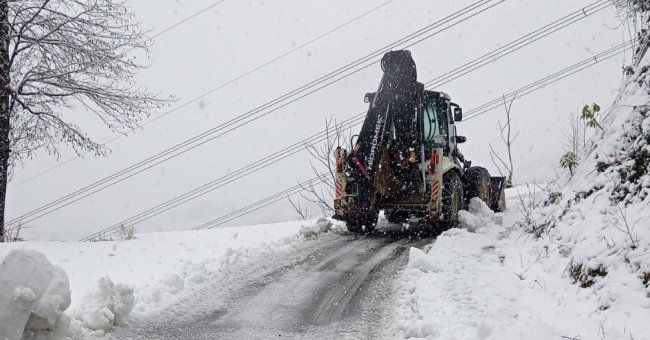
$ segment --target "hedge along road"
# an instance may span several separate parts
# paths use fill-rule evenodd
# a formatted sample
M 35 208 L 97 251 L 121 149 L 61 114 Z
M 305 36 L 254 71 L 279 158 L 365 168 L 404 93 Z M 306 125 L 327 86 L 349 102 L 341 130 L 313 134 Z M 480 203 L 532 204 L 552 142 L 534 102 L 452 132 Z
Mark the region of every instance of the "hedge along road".
M 213 278 L 210 282 L 158 315 L 151 315 L 143 319 L 132 319 L 129 327 L 118 330 L 114 335 L 119 338 L 158 339 L 247 339 L 288 338 L 312 339 L 335 338 L 385 338 L 389 331 L 390 306 L 394 279 L 407 262 L 409 247 L 421 247 L 432 242 L 432 235 L 422 238 L 420 233 L 403 232 L 401 226 L 382 226 L 371 235 L 362 236 L 345 233 L 331 233 L 321 234 L 313 240 L 301 243 L 292 249 L 265 256 L 257 261 L 250 261 L 225 275 Z

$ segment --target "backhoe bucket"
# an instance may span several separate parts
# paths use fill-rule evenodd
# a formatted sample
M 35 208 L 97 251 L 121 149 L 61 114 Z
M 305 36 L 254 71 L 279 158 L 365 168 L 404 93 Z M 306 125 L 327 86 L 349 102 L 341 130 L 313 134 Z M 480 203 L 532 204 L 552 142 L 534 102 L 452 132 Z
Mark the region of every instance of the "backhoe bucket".
M 502 212 L 506 210 L 505 191 L 506 177 L 491 177 L 490 184 L 491 192 L 490 203 L 490 207 L 493 211 L 498 212 Z

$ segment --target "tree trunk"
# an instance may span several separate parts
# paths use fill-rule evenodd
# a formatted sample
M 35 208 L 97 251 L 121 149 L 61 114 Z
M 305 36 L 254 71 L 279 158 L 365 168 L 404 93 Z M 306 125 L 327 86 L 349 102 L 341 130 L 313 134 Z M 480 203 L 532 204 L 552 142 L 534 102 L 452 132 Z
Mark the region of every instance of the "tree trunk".
M 10 142 L 10 133 L 11 129 L 10 120 L 10 93 L 9 89 L 10 85 L 9 41 L 8 0 L 0 0 L 0 242 L 4 242 L 5 232 L 5 208 L 9 170 Z

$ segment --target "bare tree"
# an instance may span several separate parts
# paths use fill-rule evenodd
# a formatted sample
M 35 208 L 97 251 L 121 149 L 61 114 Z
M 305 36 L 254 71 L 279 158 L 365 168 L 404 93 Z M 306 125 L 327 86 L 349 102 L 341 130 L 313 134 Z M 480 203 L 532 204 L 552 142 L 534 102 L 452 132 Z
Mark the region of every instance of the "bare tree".
M 639 26 L 646 27 L 649 21 L 650 17 L 648 14 L 650 13 L 650 0 L 612 0 L 613 4 L 617 10 L 619 16 L 625 19 L 628 19 L 632 21 L 635 30 L 638 32 Z
M 287 198 L 296 213 L 296 217 L 300 220 L 306 220 L 310 219 L 310 218 L 307 207 L 303 206 L 299 203 L 294 202 L 291 198 L 291 195 L 287 195 Z
M 568 118 L 568 123 L 563 129 L 563 140 L 562 145 L 568 150 L 579 156 L 586 146 L 586 139 L 587 135 L 586 122 L 583 120 L 578 112 L 575 113 L 571 113 Z
M 498 120 L 501 138 L 507 150 L 507 161 L 504 160 L 495 150 L 491 144 L 489 144 L 490 150 L 490 155 L 493 163 L 497 168 L 497 169 L 502 175 L 507 171 L 506 187 L 512 187 L 513 183 L 513 172 L 514 170 L 512 158 L 512 145 L 518 136 L 519 132 L 515 132 L 514 135 L 511 127 L 511 108 L 513 103 L 516 98 L 516 92 L 508 103 L 504 94 L 503 99 L 503 103 L 506 116 L 506 121 L 504 125 Z
M 13 242 L 24 241 L 23 237 L 21 235 L 21 231 L 25 228 L 27 228 L 23 225 L 22 221 L 19 221 L 19 222 L 9 228 L 5 231 L 4 239 L 3 242 Z
M 586 121 L 580 113 L 576 112 L 577 113 L 571 113 L 568 118 L 568 123 L 563 129 L 563 139 L 562 143 L 565 149 L 565 153 L 560 160 L 560 167 L 569 170 L 571 176 L 573 176 L 573 171 L 578 165 L 586 146 L 587 130 L 588 125 Z
M 143 66 L 135 56 L 146 56 L 151 42 L 134 20 L 134 16 L 121 0 L 0 0 L 0 119 L 0 231 L 0 239 L 4 229 L 4 223 L 6 188 L 12 165 L 42 149 L 57 156 L 62 144 L 72 147 L 77 153 L 92 152 L 96 155 L 106 155 L 107 149 L 86 135 L 81 128 L 63 117 L 65 112 L 75 108 L 85 110 L 98 118 L 113 132 L 125 133 L 135 128 L 142 117 L 152 110 L 164 106 L 167 100 L 138 86 L 133 78 Z
M 346 148 L 348 143 L 347 134 L 342 124 L 337 124 L 333 117 L 325 121 L 325 139 L 320 144 L 312 143 L 304 146 L 311 156 L 310 165 L 317 179 L 306 184 L 301 184 L 302 189 L 300 194 L 303 199 L 317 206 L 323 215 L 328 216 L 333 214 L 334 210 L 333 203 L 334 199 L 335 177 L 335 161 L 333 157 L 334 150 L 339 146 Z M 299 216 L 304 214 L 303 207 L 297 206 L 291 202 Z
M 630 241 L 631 245 L 631 249 L 636 249 L 639 245 L 639 238 L 635 231 L 636 226 L 636 222 L 631 225 L 628 221 L 627 211 L 625 207 L 621 207 L 621 205 L 617 205 L 615 210 L 611 211 L 609 220 L 611 225 L 616 229 L 621 232 L 627 235 Z
M 642 56 L 644 56 L 650 44 L 650 31 L 648 30 L 650 22 L 650 0 L 612 0 L 612 2 L 617 11 L 618 15 L 621 19 L 627 25 L 630 38 L 632 38 L 635 31 L 638 40 L 632 40 L 633 56 L 633 65 L 637 67 L 640 62 Z

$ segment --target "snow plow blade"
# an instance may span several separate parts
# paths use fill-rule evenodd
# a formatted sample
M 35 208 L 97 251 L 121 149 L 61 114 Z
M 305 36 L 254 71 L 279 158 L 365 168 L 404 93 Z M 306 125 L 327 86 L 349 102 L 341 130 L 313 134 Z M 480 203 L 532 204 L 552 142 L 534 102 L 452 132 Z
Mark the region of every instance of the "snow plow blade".
M 498 212 L 502 212 L 506 210 L 505 189 L 506 177 L 491 177 L 490 184 L 491 193 L 490 202 L 490 207 L 493 211 Z

